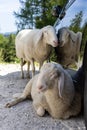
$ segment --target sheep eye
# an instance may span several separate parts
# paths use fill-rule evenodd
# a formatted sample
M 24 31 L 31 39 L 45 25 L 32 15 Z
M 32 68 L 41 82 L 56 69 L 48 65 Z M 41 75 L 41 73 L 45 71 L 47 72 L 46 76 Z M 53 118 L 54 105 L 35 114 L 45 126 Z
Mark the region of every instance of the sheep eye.
M 45 30 L 45 34 L 48 34 L 47 30 L 46 32 Z

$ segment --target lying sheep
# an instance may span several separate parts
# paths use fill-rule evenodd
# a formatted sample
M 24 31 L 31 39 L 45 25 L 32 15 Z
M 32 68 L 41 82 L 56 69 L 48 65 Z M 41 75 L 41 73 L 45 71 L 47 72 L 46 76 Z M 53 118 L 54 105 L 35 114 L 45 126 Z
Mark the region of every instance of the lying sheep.
M 81 106 L 81 99 L 79 93 L 75 94 L 75 92 L 72 80 L 69 74 L 63 69 L 61 65 L 54 63 L 47 63 L 43 65 L 39 74 L 35 75 L 28 83 L 25 88 L 23 92 L 20 96 L 16 97 L 16 99 L 15 100 L 11 102 L 6 104 L 6 107 L 11 107 L 16 104 L 28 98 L 32 97 L 33 101 L 33 105 L 35 109 L 37 114 L 40 116 L 44 116 L 45 112 L 45 110 L 54 118 L 61 118 L 66 119 L 70 117 L 70 116 L 74 116 L 78 114 L 80 112 Z
M 58 44 L 58 40 L 56 35 L 55 30 L 52 26 L 48 25 L 49 26 L 44 27 L 41 29 L 32 29 L 34 30 L 27 29 L 20 31 L 16 37 L 15 43 L 16 47 L 16 53 L 17 57 L 21 59 L 21 72 L 22 78 L 24 78 L 23 67 L 23 66 L 26 62 L 25 61 L 29 62 L 28 63 L 28 70 L 27 68 L 28 75 L 29 77 L 29 67 L 31 63 L 32 71 L 32 76 L 34 76 L 35 72 L 35 68 L 34 61 L 36 61 L 40 64 L 40 68 L 41 67 L 44 61 L 48 59 L 52 49 L 52 47 L 56 47 Z
M 67 28 L 66 27 L 62 27 L 64 28 L 59 29 L 57 34 L 59 45 L 60 46 L 56 47 L 55 51 L 56 51 L 58 62 L 64 66 L 67 67 L 72 64 L 78 62 L 78 59 L 80 48 L 82 37 L 82 33 L 80 32 L 75 33 Z

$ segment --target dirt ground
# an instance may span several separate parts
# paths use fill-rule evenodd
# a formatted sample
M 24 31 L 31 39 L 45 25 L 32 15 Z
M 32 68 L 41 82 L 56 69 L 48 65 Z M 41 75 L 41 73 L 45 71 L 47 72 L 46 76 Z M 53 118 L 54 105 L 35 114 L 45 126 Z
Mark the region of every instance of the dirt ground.
M 25 86 L 29 80 L 30 79 L 24 78 L 26 79 L 21 79 L 20 76 L 20 65 L 18 64 L 0 64 L 0 130 L 85 130 L 85 127 L 83 118 L 81 115 L 77 117 L 71 118 L 67 120 L 62 120 L 54 119 L 53 120 L 51 116 L 47 114 L 43 117 L 39 117 L 36 113 L 33 107 L 32 102 L 32 101 L 27 100 L 23 102 L 22 102 L 15 106 L 11 108 L 6 108 L 4 107 L 7 102 L 11 101 L 12 95 L 18 92 L 22 92 Z M 25 67 L 25 74 L 26 72 L 26 65 Z

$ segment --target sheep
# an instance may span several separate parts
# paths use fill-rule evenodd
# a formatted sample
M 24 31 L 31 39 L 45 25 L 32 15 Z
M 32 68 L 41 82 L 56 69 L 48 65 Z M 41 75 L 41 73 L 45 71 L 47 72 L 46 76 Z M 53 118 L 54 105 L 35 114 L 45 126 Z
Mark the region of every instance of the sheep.
M 16 51 L 16 55 L 20 60 L 21 58 L 21 77 L 24 78 L 23 67 L 23 66 L 26 62 L 27 61 L 28 63 L 28 65 L 27 72 L 29 78 L 29 68 L 31 63 L 32 71 L 32 77 L 34 76 L 35 72 L 35 68 L 34 61 L 38 62 L 40 65 L 40 69 L 44 61 L 48 59 L 52 49 L 52 47 L 56 47 L 58 45 L 58 41 L 54 27 L 50 26 L 52 25 L 47 25 L 49 26 L 46 26 L 41 29 L 32 29 L 34 30 L 29 29 L 25 29 L 21 31 L 17 34 L 15 42 Z
M 71 65 L 72 64 L 74 64 L 78 62 L 79 55 L 81 42 L 82 38 L 82 34 L 83 33 L 79 32 L 76 33 L 70 30 L 66 27 L 63 27 L 59 29 L 57 34 L 59 46 L 55 48 L 55 51 L 57 55 L 57 61 L 65 67 L 67 67 Z
M 80 94 L 75 92 L 74 86 L 72 80 L 70 76 L 67 72 L 67 71 L 63 69 L 63 68 L 60 64 L 54 63 L 45 63 L 41 68 L 40 73 L 36 75 L 29 81 L 24 90 L 22 94 L 16 94 L 16 99 L 11 102 L 6 104 L 5 107 L 9 108 L 26 99 L 27 98 L 32 98 L 33 100 L 33 105 L 36 112 L 38 116 L 44 116 L 46 110 L 52 117 L 53 118 L 61 119 L 66 119 L 70 117 L 70 116 L 74 116 L 78 114 L 80 112 L 81 106 L 81 101 Z

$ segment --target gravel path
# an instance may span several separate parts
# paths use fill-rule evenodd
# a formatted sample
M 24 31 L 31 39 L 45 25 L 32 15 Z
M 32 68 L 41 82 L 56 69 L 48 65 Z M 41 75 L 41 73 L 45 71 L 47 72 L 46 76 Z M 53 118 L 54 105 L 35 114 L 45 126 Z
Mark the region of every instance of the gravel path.
M 84 117 L 80 116 L 68 119 L 69 120 L 62 120 L 52 119 L 52 117 L 51 116 L 47 114 L 43 117 L 41 117 L 37 116 L 32 105 L 32 101 L 27 100 L 11 108 L 5 108 L 4 105 L 9 101 L 11 101 L 12 95 L 18 92 L 22 92 L 24 88 L 28 81 L 28 79 L 21 79 L 20 76 L 20 65 L 16 64 L 0 64 L 0 130 L 85 130 L 85 128 L 83 118 Z M 26 67 L 25 65 L 25 68 L 23 68 L 26 69 Z M 25 74 L 26 72 L 26 70 L 25 70 Z

